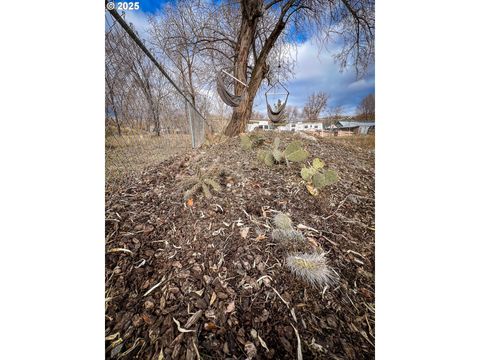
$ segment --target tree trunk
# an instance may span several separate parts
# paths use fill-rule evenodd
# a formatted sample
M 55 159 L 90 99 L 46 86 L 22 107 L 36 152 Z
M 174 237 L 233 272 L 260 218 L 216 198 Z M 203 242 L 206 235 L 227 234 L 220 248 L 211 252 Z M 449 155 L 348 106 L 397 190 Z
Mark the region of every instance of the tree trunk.
M 119 136 L 123 135 L 121 133 L 121 129 L 117 113 L 116 108 L 114 105 L 112 107 L 113 109 L 115 120 L 116 125 L 118 134 Z
M 234 109 L 231 119 L 224 132 L 225 135 L 232 137 L 244 132 L 248 122 L 250 119 L 252 112 L 253 105 L 256 94 L 261 84 L 264 75 L 265 63 L 261 64 L 257 63 L 255 67 L 248 87 L 246 91 L 243 99 L 238 107 Z
M 289 1 L 282 9 L 281 14 L 272 32 L 266 40 L 264 45 L 255 63 L 250 81 L 248 83 L 248 87 L 245 91 L 245 95 L 239 106 L 234 109 L 231 119 L 224 132 L 225 135 L 232 137 L 244 132 L 251 116 L 254 99 L 267 70 L 266 61 L 268 56 L 279 36 L 285 27 L 285 23 L 282 19 L 294 1 Z M 255 40 L 255 35 L 258 17 L 262 15 L 262 1 L 242 1 L 242 22 L 238 38 L 236 51 L 235 76 L 242 81 L 247 83 L 247 67 L 250 50 Z M 235 85 L 235 92 L 238 96 L 243 89 L 243 86 L 237 82 Z

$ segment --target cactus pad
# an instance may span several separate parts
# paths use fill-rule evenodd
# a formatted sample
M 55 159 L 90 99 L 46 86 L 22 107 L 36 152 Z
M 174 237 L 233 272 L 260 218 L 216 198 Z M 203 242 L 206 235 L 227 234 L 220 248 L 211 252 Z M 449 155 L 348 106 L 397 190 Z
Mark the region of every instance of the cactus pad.
M 312 167 L 316 170 L 318 170 L 323 168 L 324 166 L 325 165 L 323 161 L 318 158 L 316 158 L 313 160 Z

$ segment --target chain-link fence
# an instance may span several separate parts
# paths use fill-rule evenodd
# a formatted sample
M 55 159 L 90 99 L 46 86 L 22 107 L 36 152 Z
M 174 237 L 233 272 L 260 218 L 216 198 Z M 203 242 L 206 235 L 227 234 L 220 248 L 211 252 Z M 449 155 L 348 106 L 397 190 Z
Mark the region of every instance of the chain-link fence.
M 188 96 L 175 82 L 146 47 L 137 34 L 116 11 L 106 12 L 105 47 L 105 102 L 106 106 L 105 119 L 105 133 L 106 181 L 110 182 L 137 174 L 148 166 L 157 164 L 164 159 L 202 145 L 205 138 L 205 119 Z

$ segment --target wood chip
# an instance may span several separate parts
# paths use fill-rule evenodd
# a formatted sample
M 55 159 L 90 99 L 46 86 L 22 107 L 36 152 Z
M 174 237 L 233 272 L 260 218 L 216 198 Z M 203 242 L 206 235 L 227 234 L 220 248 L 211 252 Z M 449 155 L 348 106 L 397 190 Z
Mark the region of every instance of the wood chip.
M 199 310 L 190 317 L 185 325 L 186 330 L 187 329 L 194 325 L 199 319 L 202 316 L 203 312 L 202 310 Z
M 214 292 L 213 292 L 211 297 L 210 300 L 210 306 L 213 305 L 213 304 L 215 301 L 217 297 L 216 293 Z
M 230 313 L 234 311 L 235 309 L 235 302 L 233 301 L 229 303 L 226 310 L 225 309 L 225 313 Z
M 120 252 L 129 253 L 127 254 L 133 255 L 132 251 L 129 250 L 124 248 L 115 248 L 107 250 L 107 253 L 113 253 Z

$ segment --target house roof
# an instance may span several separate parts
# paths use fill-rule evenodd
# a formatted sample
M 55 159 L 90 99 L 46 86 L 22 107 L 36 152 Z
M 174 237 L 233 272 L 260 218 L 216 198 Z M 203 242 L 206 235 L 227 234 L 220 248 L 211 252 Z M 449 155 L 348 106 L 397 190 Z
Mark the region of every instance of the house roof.
M 345 128 L 362 127 L 368 127 L 375 126 L 375 122 L 367 122 L 349 121 L 339 121 L 335 124 L 337 125 L 341 125 L 339 126 Z

